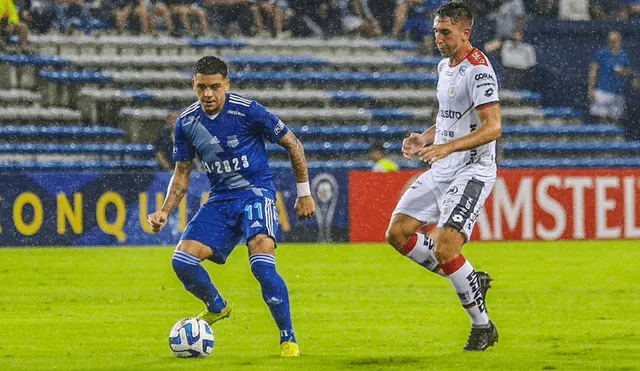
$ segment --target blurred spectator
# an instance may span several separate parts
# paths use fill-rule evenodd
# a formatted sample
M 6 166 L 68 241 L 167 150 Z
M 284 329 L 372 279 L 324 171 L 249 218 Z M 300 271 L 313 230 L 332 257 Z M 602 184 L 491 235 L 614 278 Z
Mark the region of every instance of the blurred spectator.
M 13 0 L 0 0 L 0 52 L 4 52 L 6 49 L 5 39 L 9 36 L 14 34 L 18 34 L 21 52 L 25 53 L 29 52 L 28 47 L 28 26 L 23 22 L 21 22 L 17 9 Z
M 253 36 L 263 29 L 263 22 L 259 7 L 256 5 L 255 0 L 202 0 L 202 5 L 207 12 L 209 20 L 212 20 L 219 33 L 231 37 L 235 36 L 239 33 L 246 36 Z
M 29 1 L 24 1 L 24 5 L 20 11 L 20 16 L 28 25 L 29 31 L 41 34 L 48 33 L 52 26 L 56 18 L 54 5 L 51 0 L 31 0 Z
M 449 2 L 448 0 L 398 0 L 396 5 L 393 33 L 393 37 L 398 38 L 404 38 L 405 34 L 409 34 L 412 40 L 421 43 L 423 54 L 431 55 L 435 52 L 432 33 L 433 21 L 433 13 L 443 4 Z
M 290 29 L 294 37 L 330 37 L 342 35 L 341 12 L 338 2 L 333 0 L 289 0 L 290 10 L 290 15 L 289 19 Z
M 590 20 L 589 7 L 589 0 L 559 0 L 559 19 L 564 20 Z
M 338 0 L 342 23 L 343 32 L 348 35 L 355 35 L 368 38 L 375 37 L 380 37 L 382 34 L 382 30 L 378 21 L 375 19 L 368 6 L 368 0 Z
M 377 143 L 372 146 L 369 156 L 374 163 L 371 170 L 378 172 L 391 172 L 400 170 L 399 165 L 394 161 L 386 156 L 386 150 L 382 144 Z
M 482 1 L 468 1 L 469 4 L 471 4 L 474 11 L 474 16 L 482 18 L 490 18 L 490 14 L 491 15 L 496 13 L 500 7 L 502 0 L 486 0 Z
M 152 21 L 146 6 L 146 0 L 100 0 L 98 11 L 98 19 L 113 19 L 117 33 L 122 34 L 129 21 L 133 19 L 142 33 L 147 34 L 152 34 Z
M 608 20 L 624 20 L 628 19 L 628 13 L 626 8 L 622 0 L 591 0 L 591 14 L 593 19 Z
M 621 123 L 625 131 L 625 138 L 628 140 L 640 140 L 640 76 L 633 79 L 631 84 L 629 84 L 629 88 L 626 97 L 626 111 Z
M 502 47 L 502 43 L 506 40 L 510 40 L 514 39 L 514 35 L 519 32 L 521 33 L 524 31 L 525 21 L 525 8 L 522 0 L 503 0 L 497 14 L 495 14 L 496 26 L 496 34 L 494 39 L 485 44 L 485 51 L 489 53 L 496 52 Z
M 271 32 L 274 37 L 279 37 L 288 36 L 284 32 L 284 27 L 285 21 L 289 15 L 292 15 L 288 0 L 259 0 L 258 4 L 262 13 L 267 15 L 271 28 Z
M 59 25 L 59 29 L 60 33 L 70 35 L 74 33 L 76 29 L 82 29 L 88 27 L 88 23 L 90 19 L 89 9 L 84 0 L 54 0 L 55 6 L 56 19 Z
M 522 41 L 522 32 L 516 32 L 513 40 L 508 40 L 503 43 L 501 50 L 501 61 L 504 68 L 504 76 L 503 87 L 508 89 L 525 90 L 538 90 L 533 88 L 535 81 L 535 74 L 537 62 L 535 47 L 531 44 Z
M 534 18 L 551 19 L 557 19 L 559 14 L 559 4 L 558 0 L 533 0 L 530 4 L 526 9 L 527 14 L 531 14 Z M 583 1 L 589 1 L 587 0 L 577 0 L 578 2 Z M 571 2 L 576 2 L 576 0 L 568 0 Z M 564 0 L 560 0 L 561 3 Z
M 383 34 L 386 35 L 392 35 L 393 31 L 394 17 L 389 15 L 394 14 L 397 2 L 397 0 L 368 0 L 368 5 L 370 10 L 374 17 L 379 23 Z
M 173 157 L 174 127 L 179 115 L 179 112 L 176 111 L 168 113 L 166 125 L 162 127 L 155 142 L 156 152 L 156 157 L 160 167 L 168 171 L 173 171 L 175 164 Z
M 198 21 L 201 34 L 206 35 L 210 33 L 208 20 L 207 17 L 207 12 L 196 4 L 193 0 L 160 0 L 154 7 L 154 11 L 159 14 L 160 14 L 167 24 L 167 19 L 171 18 L 166 28 L 170 28 L 169 33 L 175 33 L 174 23 L 171 17 L 175 16 L 179 19 L 184 31 L 188 35 L 195 36 L 199 35 L 193 30 L 192 23 L 192 18 Z
M 625 79 L 631 77 L 632 73 L 629 67 L 629 60 L 626 51 L 622 49 L 622 36 L 617 32 L 613 31 L 608 34 L 607 42 L 609 47 L 599 49 L 595 54 L 590 66 L 588 91 L 589 99 L 591 103 L 590 114 L 599 118 L 601 122 L 613 121 L 617 121 L 624 111 L 624 93 Z
M 626 4 L 628 14 L 630 19 L 635 19 L 640 18 L 640 0 L 624 0 L 625 6 Z

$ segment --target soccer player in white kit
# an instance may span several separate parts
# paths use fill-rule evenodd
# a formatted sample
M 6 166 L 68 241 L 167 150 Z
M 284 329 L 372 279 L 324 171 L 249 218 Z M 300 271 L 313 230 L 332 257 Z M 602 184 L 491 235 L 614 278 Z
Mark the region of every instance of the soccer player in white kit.
M 447 278 L 451 281 L 462 304 L 471 318 L 472 329 L 464 351 L 483 351 L 498 341 L 498 332 L 488 316 L 484 298 L 492 278 L 486 273 L 477 272 L 461 253 L 462 247 L 470 239 L 477 217 L 492 189 L 496 178 L 496 157 L 495 142 L 501 135 L 501 119 L 496 75 L 486 56 L 470 44 L 473 20 L 472 12 L 465 3 L 451 2 L 440 7 L 435 14 L 433 29 L 437 47 L 445 58 L 438 65 L 437 97 L 439 105 L 436 124 L 421 134 L 413 133 L 403 141 L 402 152 L 406 158 L 417 158 L 431 165 L 431 169 L 421 175 L 403 195 L 393 213 L 386 235 L 387 241 L 399 252 L 431 271 Z M 424 224 L 437 222 L 437 228 L 430 237 L 417 232 Z

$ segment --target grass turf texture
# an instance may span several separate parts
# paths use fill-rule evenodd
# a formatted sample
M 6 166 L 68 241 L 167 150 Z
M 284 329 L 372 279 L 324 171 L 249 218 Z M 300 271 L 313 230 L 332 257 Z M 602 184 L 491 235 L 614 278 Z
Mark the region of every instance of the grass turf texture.
M 197 314 L 204 306 L 184 290 L 170 267 L 173 248 L 0 249 L 0 320 L 2 339 L 0 343 L 0 369 L 5 370 L 264 370 L 413 369 L 436 370 L 634 370 L 640 368 L 639 273 L 640 250 L 634 242 L 605 242 L 499 243 L 475 243 L 465 247 L 465 254 L 479 270 L 488 270 L 496 280 L 488 295 L 488 309 L 500 332 L 500 344 L 484 353 L 462 353 L 470 323 L 448 281 L 429 272 L 383 245 L 282 245 L 278 251 L 278 268 L 289 286 L 292 301 L 294 324 L 303 354 L 299 360 L 279 358 L 278 333 L 249 268 L 245 248 L 237 248 L 224 267 L 205 263 L 222 295 L 234 305 L 234 316 L 213 326 L 217 344 L 211 356 L 205 359 L 176 359 L 168 348 L 168 330 L 179 319 Z

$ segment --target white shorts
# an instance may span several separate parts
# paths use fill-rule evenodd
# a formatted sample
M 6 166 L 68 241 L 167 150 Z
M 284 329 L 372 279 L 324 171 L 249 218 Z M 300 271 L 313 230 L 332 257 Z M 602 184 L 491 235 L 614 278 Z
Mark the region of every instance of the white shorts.
M 595 90 L 595 98 L 590 107 L 590 114 L 594 116 L 603 117 L 608 117 L 616 119 L 622 116 L 625 108 L 625 100 L 623 95 L 616 94 L 599 90 Z
M 426 224 L 437 222 L 438 229 L 444 226 L 450 227 L 464 234 L 467 241 L 469 241 L 478 216 L 495 183 L 495 177 L 475 176 L 474 172 L 464 172 L 457 174 L 453 180 L 444 181 L 435 179 L 432 171 L 427 171 L 418 178 L 403 195 L 392 214 L 404 214 L 414 218 Z

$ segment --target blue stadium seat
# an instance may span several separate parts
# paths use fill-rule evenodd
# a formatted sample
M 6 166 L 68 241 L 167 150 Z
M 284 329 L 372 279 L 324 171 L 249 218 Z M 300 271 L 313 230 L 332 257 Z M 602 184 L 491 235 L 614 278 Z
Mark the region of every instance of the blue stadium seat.
M 42 79 L 68 84 L 99 83 L 109 83 L 113 81 L 112 77 L 99 72 L 87 71 L 41 71 L 38 76 Z
M 108 138 L 122 138 L 126 135 L 123 129 L 100 126 L 54 126 L 18 125 L 8 125 L 6 126 L 0 126 L 0 139 L 27 138 L 72 138 L 76 139 L 85 138 L 101 139 Z
M 105 170 L 109 171 L 136 170 L 156 170 L 158 167 L 158 162 L 155 160 L 139 160 L 107 161 L 60 161 L 42 162 L 40 161 L 0 162 L 0 172 L 17 172 L 40 171 L 101 171 Z
M 505 160 L 500 164 L 499 168 L 585 168 L 635 168 L 640 167 L 640 158 L 621 158 L 599 159 L 577 158 L 579 159 L 511 159 Z
M 409 56 L 405 57 L 401 57 L 400 60 L 401 63 L 407 66 L 414 67 L 436 67 L 443 58 L 437 57 L 422 57 Z
M 2 63 L 20 67 L 28 66 L 29 67 L 47 67 L 45 66 L 60 67 L 68 66 L 72 63 L 68 59 L 61 57 L 57 56 L 35 55 L 18 55 L 0 54 L 0 63 Z
M 325 59 L 313 57 L 297 56 L 232 56 L 233 55 L 224 57 L 226 61 L 238 67 L 244 67 L 248 66 L 259 67 L 265 67 L 284 66 L 301 68 L 299 67 L 319 67 L 328 65 L 330 63 Z
M 109 155 L 117 156 L 130 155 L 151 155 L 155 153 L 155 147 L 150 144 L 78 144 L 74 143 L 70 144 L 55 144 L 23 143 L 17 144 L 9 143 L 0 143 L 0 154 L 86 154 Z
M 289 127 L 298 137 L 314 139 L 315 138 L 338 138 L 342 137 L 347 138 L 370 138 L 374 137 L 377 138 L 394 137 L 406 135 L 408 131 L 419 132 L 424 131 L 424 127 L 415 125 L 411 126 L 398 126 L 376 125 L 361 125 L 357 126 L 353 125 L 343 126 L 306 125 L 301 127 Z
M 239 83 L 280 83 L 287 82 L 310 83 L 378 83 L 382 84 L 386 83 L 407 84 L 427 84 L 431 85 L 437 83 L 437 74 L 433 73 L 416 73 L 410 72 L 406 73 L 398 72 L 385 73 L 371 72 L 234 72 L 229 74 L 230 79 Z
M 326 170 L 337 171 L 364 170 L 370 170 L 374 164 L 373 161 L 360 161 L 340 160 L 338 161 L 309 161 L 308 164 L 309 169 L 315 171 L 328 171 Z M 424 169 L 424 167 L 419 161 L 399 161 L 398 164 L 402 169 Z M 288 161 L 270 161 L 270 166 L 274 169 L 290 169 L 292 164 Z
M 565 153 L 588 152 L 636 152 L 640 151 L 640 142 L 508 142 L 503 145 L 504 154 L 511 153 L 531 154 L 534 153 Z
M 324 154 L 328 155 L 335 154 L 358 153 L 365 153 L 370 149 L 371 145 L 367 143 L 336 142 L 313 143 L 314 142 L 304 144 L 304 149 L 307 154 Z M 267 144 L 266 148 L 268 153 L 284 153 L 285 149 L 279 145 L 273 144 Z
M 243 41 L 223 38 L 199 38 L 195 39 L 191 39 L 189 42 L 190 46 L 194 48 L 204 48 L 237 49 L 241 49 L 247 46 L 247 43 Z
M 606 136 L 624 135 L 624 131 L 623 129 L 612 124 L 584 124 L 582 125 L 546 126 L 535 127 L 528 125 L 507 125 L 503 127 L 502 132 L 503 136 L 516 135 L 541 136 L 552 135 L 583 135 Z
M 386 40 L 378 40 L 377 43 L 379 47 L 385 50 L 397 50 L 410 51 L 417 50 L 418 46 L 415 42 L 411 41 L 404 41 L 392 40 L 388 39 Z

